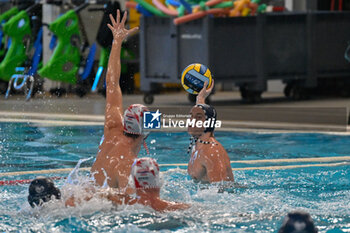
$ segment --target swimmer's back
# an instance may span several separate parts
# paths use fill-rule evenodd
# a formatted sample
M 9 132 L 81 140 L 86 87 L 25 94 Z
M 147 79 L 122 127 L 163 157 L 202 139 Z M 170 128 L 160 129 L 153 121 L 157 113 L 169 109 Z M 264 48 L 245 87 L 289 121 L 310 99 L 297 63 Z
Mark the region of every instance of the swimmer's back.
M 127 180 L 130 174 L 131 165 L 136 157 L 136 155 L 131 152 L 130 139 L 124 135 L 118 130 L 111 130 L 105 136 L 104 140 L 99 148 L 100 150 L 94 163 L 91 169 L 91 174 L 94 174 L 94 176 L 96 183 L 101 186 L 104 184 L 106 178 L 103 171 L 104 170 L 108 177 L 108 181 L 107 182 L 110 187 L 117 188 L 123 188 L 127 185 Z

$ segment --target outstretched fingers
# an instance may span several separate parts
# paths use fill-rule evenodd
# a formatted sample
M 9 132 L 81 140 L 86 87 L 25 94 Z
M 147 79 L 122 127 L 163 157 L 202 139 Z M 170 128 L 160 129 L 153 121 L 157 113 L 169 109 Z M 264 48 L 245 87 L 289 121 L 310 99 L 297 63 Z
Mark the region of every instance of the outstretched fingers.
M 140 29 L 137 27 L 135 27 L 131 29 L 128 31 L 128 34 L 132 34 Z
M 123 39 L 125 38 L 130 34 L 134 33 L 135 32 L 140 28 L 136 27 L 129 30 L 128 31 L 125 27 L 126 20 L 128 15 L 127 12 L 124 13 L 122 18 L 120 22 L 120 18 L 121 16 L 120 14 L 120 10 L 117 10 L 117 12 L 116 21 L 112 14 L 109 15 L 111 22 L 112 23 L 108 24 L 107 25 L 112 32 L 115 38 Z
M 124 26 L 125 23 L 127 18 L 127 11 L 125 11 L 125 12 L 122 19 L 121 24 L 122 25 Z
M 109 14 L 109 17 L 114 28 L 115 27 L 117 26 L 116 20 L 115 22 L 115 19 L 114 19 L 112 14 Z
M 212 79 L 212 83 L 209 89 L 208 90 L 209 93 L 211 93 L 213 89 L 214 85 L 214 79 Z
M 107 25 L 113 33 L 114 30 L 114 27 L 112 25 L 108 24 Z
M 120 19 L 120 10 L 118 8 L 117 13 L 117 22 L 119 25 Z

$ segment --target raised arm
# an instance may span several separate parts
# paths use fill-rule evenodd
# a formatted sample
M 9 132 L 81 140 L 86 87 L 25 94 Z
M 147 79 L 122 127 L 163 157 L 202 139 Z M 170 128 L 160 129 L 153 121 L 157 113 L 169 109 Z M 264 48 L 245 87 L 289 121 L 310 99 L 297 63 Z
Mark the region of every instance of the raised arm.
M 107 71 L 106 78 L 106 98 L 105 121 L 105 129 L 118 128 L 122 129 L 122 118 L 123 111 L 122 98 L 122 94 L 119 83 L 120 79 L 121 71 L 121 60 L 120 58 L 122 42 L 127 36 L 138 30 L 138 28 L 133 28 L 129 30 L 125 29 L 125 24 L 127 17 L 127 12 L 125 12 L 121 21 L 120 20 L 120 12 L 118 9 L 117 14 L 116 22 L 112 15 L 110 15 L 111 24 L 108 24 L 108 26 L 112 32 L 113 38 L 112 48 L 110 53 Z
M 208 82 L 205 82 L 203 87 L 202 89 L 197 96 L 196 103 L 197 104 L 205 104 L 205 99 L 209 96 L 213 89 L 214 85 L 214 80 L 212 80 L 212 84 L 210 88 L 207 91 L 207 88 Z

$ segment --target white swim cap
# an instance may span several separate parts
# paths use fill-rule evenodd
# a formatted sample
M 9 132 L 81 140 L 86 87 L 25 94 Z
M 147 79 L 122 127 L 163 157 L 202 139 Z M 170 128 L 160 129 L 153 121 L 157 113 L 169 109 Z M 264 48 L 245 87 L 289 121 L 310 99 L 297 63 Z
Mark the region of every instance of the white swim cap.
M 143 188 L 141 189 L 150 188 L 160 188 L 161 184 L 160 178 L 159 175 L 159 167 L 157 163 L 154 159 L 145 157 L 147 158 L 143 158 L 135 159 L 131 169 L 131 177 L 136 189 L 138 189 Z
M 143 116 L 145 111 L 149 111 L 149 110 L 146 106 L 139 104 L 133 104 L 128 107 L 128 108 L 124 113 L 124 132 L 131 134 L 142 135 L 147 135 L 148 133 L 143 131 Z

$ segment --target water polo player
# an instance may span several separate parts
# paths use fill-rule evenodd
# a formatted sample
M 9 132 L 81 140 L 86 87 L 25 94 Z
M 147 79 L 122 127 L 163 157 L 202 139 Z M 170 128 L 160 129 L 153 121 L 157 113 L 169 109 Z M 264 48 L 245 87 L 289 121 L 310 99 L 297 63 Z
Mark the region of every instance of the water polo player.
M 42 206 L 43 203 L 48 202 L 55 199 L 61 199 L 61 194 L 60 190 L 56 187 L 55 187 L 54 183 L 51 179 L 44 177 L 39 177 L 35 179 L 30 183 L 29 190 L 28 201 L 32 208 L 33 207 L 38 206 Z
M 130 177 L 129 176 L 130 185 L 136 192 L 136 199 L 124 193 L 119 189 L 109 188 L 102 188 L 88 193 L 82 198 L 77 199 L 72 196 L 65 202 L 66 206 L 74 206 L 90 200 L 94 197 L 111 200 L 114 205 L 130 205 L 139 204 L 151 207 L 152 208 L 157 211 L 169 211 L 186 209 L 191 207 L 187 204 L 167 201 L 160 198 L 160 192 L 161 184 L 159 167 L 156 161 L 151 158 L 140 158 L 135 160 L 132 165 Z
M 110 193 L 107 198 L 117 205 L 124 204 L 141 204 L 152 208 L 157 211 L 166 211 L 181 210 L 186 209 L 190 207 L 190 205 L 183 203 L 179 203 L 167 201 L 160 198 L 160 192 L 161 184 L 159 167 L 157 163 L 154 159 L 150 158 L 140 158 L 135 160 L 133 164 L 131 169 L 130 182 L 134 187 L 136 191 L 137 198 L 132 200 L 124 197 L 122 199 L 119 193 L 114 194 Z
M 193 179 L 197 181 L 213 183 L 213 182 L 230 181 L 234 181 L 230 160 L 226 151 L 220 143 L 215 139 L 214 135 L 215 123 L 206 128 L 204 127 L 189 126 L 188 131 L 191 136 L 191 142 L 188 151 L 191 155 L 188 165 L 188 173 Z M 207 89 L 208 82 L 205 82 L 203 89 L 198 93 L 196 105 L 191 110 L 191 119 L 204 122 L 205 120 L 216 121 L 217 115 L 216 111 L 212 106 L 205 104 L 205 99 L 208 97 L 214 87 L 213 83 L 209 89 Z
M 116 21 L 110 14 L 111 24 L 107 24 L 113 34 L 113 42 L 109 60 L 106 78 L 107 89 L 106 92 L 106 102 L 104 132 L 104 138 L 100 146 L 96 160 L 91 168 L 91 172 L 95 178 L 96 184 L 103 185 L 106 178 L 109 186 L 117 188 L 125 188 L 127 185 L 132 163 L 137 156 L 143 144 L 147 147 L 144 141 L 147 135 L 143 130 L 142 124 L 143 122 L 143 113 L 148 109 L 144 106 L 139 104 L 135 104 L 128 107 L 123 116 L 123 112 L 122 93 L 119 85 L 121 70 L 121 64 L 120 57 L 122 42 L 128 36 L 139 28 L 134 28 L 129 30 L 125 29 L 125 24 L 127 17 L 127 11 L 120 22 L 120 13 L 118 9 Z

